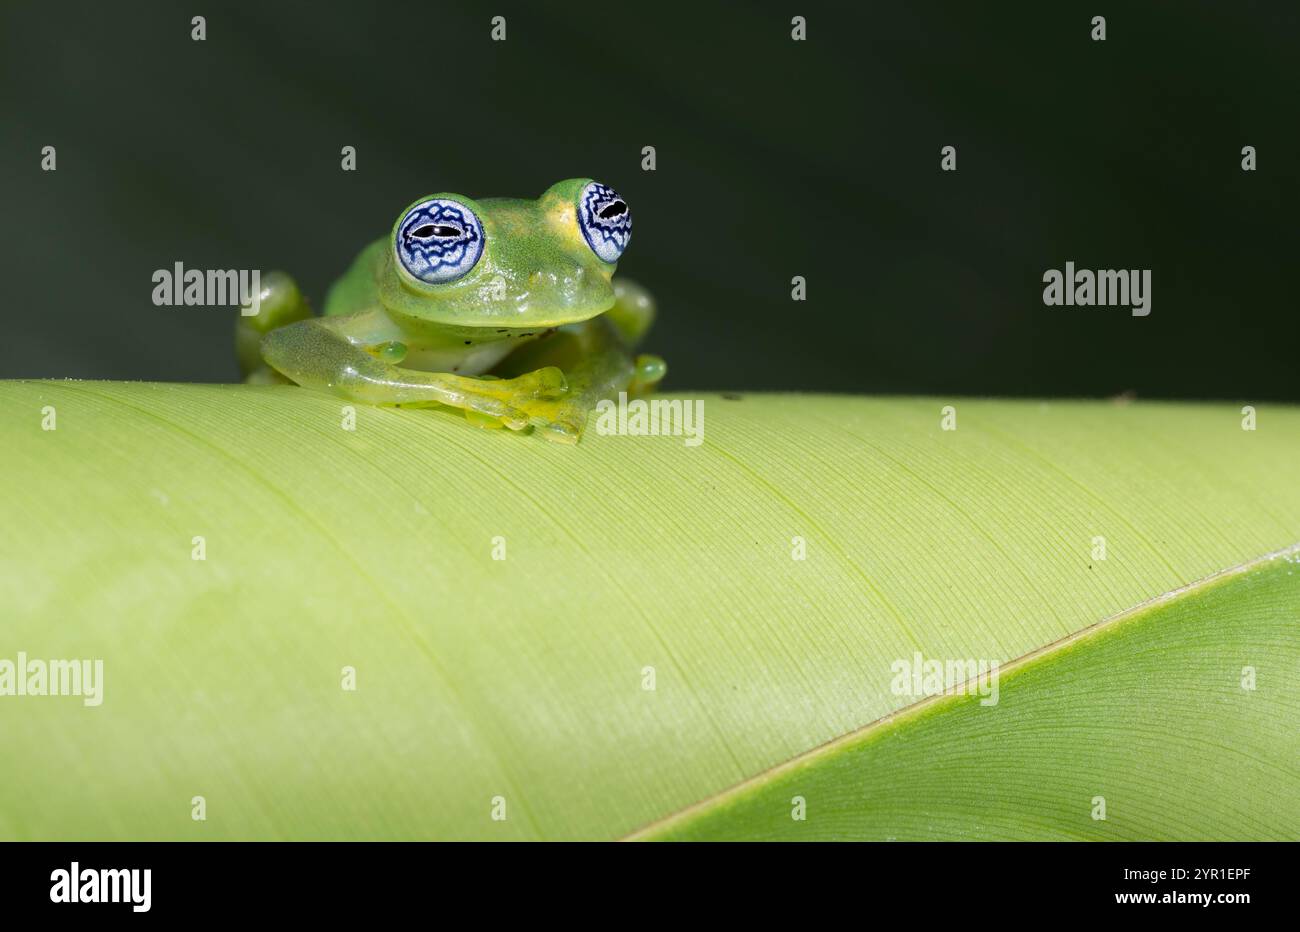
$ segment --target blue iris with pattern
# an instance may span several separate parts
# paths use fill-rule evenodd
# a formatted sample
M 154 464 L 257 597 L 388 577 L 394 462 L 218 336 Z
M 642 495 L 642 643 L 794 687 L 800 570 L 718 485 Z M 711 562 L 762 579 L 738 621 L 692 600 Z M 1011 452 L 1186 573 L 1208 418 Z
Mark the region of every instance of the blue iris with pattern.
M 484 236 L 481 222 L 471 209 L 455 201 L 442 198 L 435 198 L 420 203 L 410 209 L 397 228 L 395 246 L 397 255 L 403 266 L 413 277 L 428 283 L 445 283 L 462 277 L 476 265 L 483 252 Z
M 593 252 L 603 261 L 614 264 L 625 250 L 630 238 L 632 221 L 628 205 L 613 188 L 597 182 L 591 182 L 583 190 L 579 198 L 579 223 L 585 238 Z

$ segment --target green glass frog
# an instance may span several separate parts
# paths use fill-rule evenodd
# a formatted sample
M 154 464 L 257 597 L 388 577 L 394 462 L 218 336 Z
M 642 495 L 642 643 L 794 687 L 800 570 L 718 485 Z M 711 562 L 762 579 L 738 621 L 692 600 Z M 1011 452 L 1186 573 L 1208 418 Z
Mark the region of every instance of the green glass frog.
M 662 358 L 630 352 L 651 325 L 655 307 L 644 289 L 612 277 L 631 234 L 628 204 L 610 187 L 586 178 L 555 183 L 539 199 L 472 199 L 449 192 L 422 197 L 400 213 L 389 237 L 368 245 L 328 293 L 322 317 L 314 317 L 291 277 L 274 271 L 263 277 L 258 315 L 240 318 L 236 346 L 248 383 L 288 381 L 369 404 L 411 406 L 444 405 L 463 410 L 472 424 L 521 430 L 532 426 L 549 439 L 575 444 L 595 403 L 625 390 L 632 394 L 649 392 L 666 373 Z

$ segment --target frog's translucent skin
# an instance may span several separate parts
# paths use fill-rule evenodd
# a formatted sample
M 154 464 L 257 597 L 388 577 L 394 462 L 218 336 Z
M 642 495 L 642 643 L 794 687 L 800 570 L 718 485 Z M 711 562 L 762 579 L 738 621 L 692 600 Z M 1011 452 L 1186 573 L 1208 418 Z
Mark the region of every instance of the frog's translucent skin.
M 631 351 L 653 322 L 654 306 L 647 293 L 632 283 L 611 281 L 617 265 L 598 258 L 578 225 L 578 199 L 591 180 L 574 178 L 554 185 L 536 200 L 498 199 L 473 200 L 450 192 L 421 198 L 401 213 L 390 236 L 367 246 L 329 292 L 322 317 L 313 317 L 292 279 L 280 272 L 264 275 L 260 314 L 241 318 L 236 344 L 247 382 L 287 379 L 305 387 L 332 391 L 351 400 L 382 405 L 447 405 L 464 410 L 471 424 L 520 430 L 532 425 L 550 439 L 573 443 L 579 439 L 589 412 L 599 400 L 622 391 L 647 392 L 664 375 L 664 361 L 652 356 L 633 357 Z M 394 245 L 399 226 L 412 208 L 433 199 L 449 199 L 470 208 L 482 227 L 482 252 L 472 270 L 453 281 L 431 284 L 414 277 L 398 258 Z

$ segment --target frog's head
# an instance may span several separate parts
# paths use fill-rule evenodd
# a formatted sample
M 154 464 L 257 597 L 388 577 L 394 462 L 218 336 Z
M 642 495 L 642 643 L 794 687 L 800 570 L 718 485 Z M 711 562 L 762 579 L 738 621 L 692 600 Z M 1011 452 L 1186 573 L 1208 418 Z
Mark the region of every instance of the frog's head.
M 379 277 L 379 299 L 389 313 L 416 322 L 469 327 L 547 327 L 586 320 L 608 310 L 615 300 L 611 278 L 630 237 L 631 219 L 627 204 L 613 189 L 589 179 L 573 179 L 556 183 L 537 200 L 499 199 L 474 200 L 454 193 L 432 194 L 411 204 L 397 218 Z

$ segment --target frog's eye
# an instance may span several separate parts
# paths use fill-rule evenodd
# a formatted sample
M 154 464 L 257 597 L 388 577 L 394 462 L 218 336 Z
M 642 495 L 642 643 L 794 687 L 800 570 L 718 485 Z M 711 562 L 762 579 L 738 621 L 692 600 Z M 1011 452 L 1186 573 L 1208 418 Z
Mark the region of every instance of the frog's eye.
M 399 223 L 395 239 L 396 255 L 405 269 L 415 278 L 428 283 L 444 283 L 462 277 L 476 265 L 482 255 L 484 240 L 482 225 L 472 210 L 457 201 L 443 198 L 434 198 L 413 206 Z
M 613 263 L 618 260 L 629 242 L 632 222 L 628 205 L 614 189 L 597 182 L 591 182 L 583 190 L 579 198 L 578 211 L 579 224 L 586 240 L 593 252 L 603 261 Z

